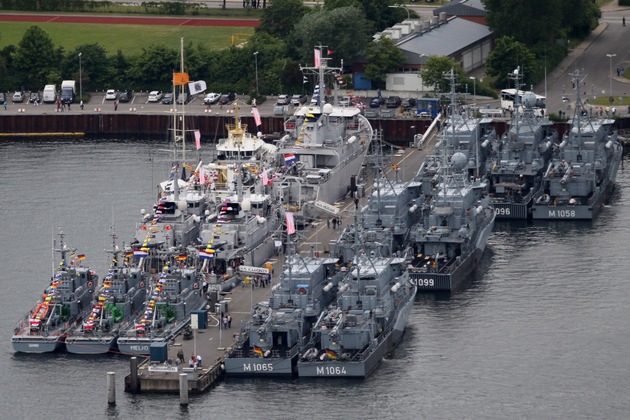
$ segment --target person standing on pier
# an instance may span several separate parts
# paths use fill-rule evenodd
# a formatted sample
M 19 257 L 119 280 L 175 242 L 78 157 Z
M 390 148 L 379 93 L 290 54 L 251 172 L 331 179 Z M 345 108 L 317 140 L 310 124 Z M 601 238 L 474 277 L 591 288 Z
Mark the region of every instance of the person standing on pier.
M 180 348 L 178 351 L 177 355 L 177 359 L 179 362 L 183 364 L 185 362 L 184 358 L 184 354 L 182 349 Z
M 227 328 L 230 329 L 231 329 L 231 324 L 232 318 L 230 314 L 227 314 L 226 318 L 227 320 Z

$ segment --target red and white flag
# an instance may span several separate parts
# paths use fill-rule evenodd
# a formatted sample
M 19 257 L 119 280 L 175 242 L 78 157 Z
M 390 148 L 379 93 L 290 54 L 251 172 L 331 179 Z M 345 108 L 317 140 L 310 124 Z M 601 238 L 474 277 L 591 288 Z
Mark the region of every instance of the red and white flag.
M 288 212 L 287 211 L 286 216 L 287 234 L 290 235 L 296 233 L 294 221 L 294 216 L 292 212 Z
M 200 139 L 201 140 L 200 130 L 196 130 L 195 129 L 194 134 L 196 145 L 196 150 L 199 150 L 201 147 Z
M 205 170 L 203 166 L 201 166 L 199 170 L 199 179 L 200 185 L 205 185 L 206 183 L 206 177 Z
M 267 172 L 268 172 L 268 169 L 265 169 L 262 174 L 262 180 L 263 186 L 270 185 L 269 180 Z
M 252 110 L 252 114 L 253 114 L 256 125 L 256 126 L 260 126 L 262 124 L 260 115 L 259 111 L 257 107 L 253 107 Z
M 314 52 L 314 60 L 315 68 L 319 68 L 321 64 L 321 50 L 317 49 L 315 49 Z

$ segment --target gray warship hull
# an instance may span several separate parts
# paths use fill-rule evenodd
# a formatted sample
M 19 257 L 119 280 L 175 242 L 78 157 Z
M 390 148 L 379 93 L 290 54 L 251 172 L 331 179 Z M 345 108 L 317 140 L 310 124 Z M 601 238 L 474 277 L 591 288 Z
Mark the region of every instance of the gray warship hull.
M 66 349 L 69 353 L 90 355 L 93 354 L 104 354 L 116 349 L 116 336 L 104 336 L 102 337 L 78 338 L 70 338 L 66 340 Z
M 297 358 L 297 352 L 292 358 L 273 358 L 245 357 L 227 358 L 224 360 L 225 372 L 227 376 L 268 377 L 290 377 L 294 375 Z
M 457 290 L 474 270 L 476 269 L 483 254 L 487 243 L 488 238 L 492 231 L 494 226 L 494 217 L 491 222 L 482 227 L 477 237 L 475 250 L 467 255 L 457 266 L 448 273 L 434 272 L 430 272 L 414 269 L 409 269 L 410 281 L 417 286 L 419 292 L 427 292 L 442 291 L 451 292 Z
M 397 313 L 395 322 L 391 324 L 389 333 L 386 331 L 376 339 L 376 343 L 369 346 L 363 353 L 364 357 L 359 360 L 328 360 L 322 361 L 317 359 L 309 361 L 302 360 L 298 360 L 297 367 L 299 377 L 323 378 L 343 377 L 344 378 L 364 378 L 370 375 L 380 364 L 383 358 L 390 354 L 398 345 L 403 337 L 409 315 L 414 302 L 415 290 L 403 304 Z
M 31 337 L 25 336 L 14 336 L 12 339 L 13 350 L 17 352 L 38 354 L 39 353 L 51 353 L 62 349 L 65 341 L 65 335 L 53 335 L 48 337 L 38 336 Z
M 532 200 L 522 203 L 502 203 L 494 201 L 493 200 L 492 204 L 495 210 L 496 218 L 504 220 L 525 220 L 529 218 L 531 213 L 531 206 Z

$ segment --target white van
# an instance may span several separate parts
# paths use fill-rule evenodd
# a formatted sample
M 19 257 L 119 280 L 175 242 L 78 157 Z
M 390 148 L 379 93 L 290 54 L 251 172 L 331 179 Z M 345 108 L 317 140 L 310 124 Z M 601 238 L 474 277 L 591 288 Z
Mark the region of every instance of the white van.
M 43 91 L 42 99 L 44 103 L 54 103 L 56 100 L 56 85 L 54 84 L 49 84 L 51 85 L 46 85 Z

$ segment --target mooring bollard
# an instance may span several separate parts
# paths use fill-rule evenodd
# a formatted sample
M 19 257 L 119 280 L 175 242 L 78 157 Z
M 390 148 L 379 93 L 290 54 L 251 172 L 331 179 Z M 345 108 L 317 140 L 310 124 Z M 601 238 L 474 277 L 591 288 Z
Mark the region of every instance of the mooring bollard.
M 115 384 L 115 372 L 108 372 L 107 374 L 107 378 L 108 400 L 108 404 L 111 405 L 116 405 Z
M 138 366 L 137 357 L 131 357 L 130 362 L 130 372 L 131 388 L 131 392 L 133 393 L 137 393 L 138 391 L 138 378 L 137 374 Z
M 187 406 L 188 404 L 188 377 L 187 373 L 181 373 L 179 376 L 179 381 L 180 401 L 180 405 L 183 406 Z

